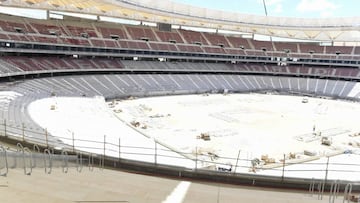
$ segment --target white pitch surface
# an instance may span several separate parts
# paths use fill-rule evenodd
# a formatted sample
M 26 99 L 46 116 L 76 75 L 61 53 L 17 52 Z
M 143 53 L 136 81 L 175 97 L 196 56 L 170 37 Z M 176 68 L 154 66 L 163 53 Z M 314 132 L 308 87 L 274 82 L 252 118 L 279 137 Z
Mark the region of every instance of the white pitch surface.
M 60 137 L 63 142 L 72 146 L 72 137 L 74 134 L 75 144 L 75 148 L 93 153 L 104 154 L 104 134 L 106 143 L 112 143 L 118 146 L 120 138 L 120 157 L 122 158 L 142 161 L 154 163 L 155 159 L 155 146 L 154 139 L 146 137 L 119 121 L 108 107 L 103 97 L 87 98 L 62 98 L 54 97 L 35 101 L 31 103 L 28 110 L 33 120 L 48 131 L 52 136 Z M 177 162 L 172 162 L 173 159 L 166 157 L 158 157 L 156 161 L 159 163 L 171 165 L 181 165 L 190 168 L 195 167 L 193 162 L 171 151 L 162 151 L 167 149 L 157 144 L 157 153 L 169 156 L 177 157 Z M 110 144 L 106 144 L 106 155 L 119 157 L 119 148 Z M 50 110 L 54 104 L 56 110 Z M 150 154 L 148 155 L 140 155 L 142 154 Z
M 215 154 L 222 157 L 231 157 L 233 160 L 219 159 L 214 161 L 235 165 L 236 159 L 240 150 L 240 159 L 248 159 L 259 158 L 263 155 L 267 155 L 279 163 L 284 154 L 296 153 L 298 158 L 306 158 L 302 153 L 306 150 L 322 155 L 343 150 L 351 150 L 355 152 L 360 148 L 354 148 L 348 145 L 349 142 L 359 142 L 360 137 L 350 138 L 349 134 L 360 131 L 357 117 L 360 113 L 360 107 L 359 103 L 310 98 L 308 103 L 302 103 L 303 97 L 256 94 L 233 94 L 231 95 L 194 95 L 144 98 L 132 100 L 119 100 L 106 104 L 102 98 L 50 98 L 37 101 L 30 105 L 29 111 L 35 121 L 48 130 L 52 135 L 70 138 L 73 131 L 76 139 L 98 140 L 100 144 L 106 134 L 106 141 L 116 144 L 121 136 L 121 145 L 141 146 L 153 148 L 154 142 L 119 121 L 116 117 L 128 124 L 135 121 L 140 123 L 139 131 L 176 150 L 191 154 L 195 157 L 196 151 L 200 154 Z M 319 139 L 309 142 L 303 142 L 294 138 L 298 136 L 312 134 L 314 126 L 316 132 L 330 133 L 337 132 L 345 132 L 339 135 L 331 136 L 334 144 L 330 147 L 321 145 Z M 318 174 L 306 172 L 285 172 L 286 176 L 302 177 L 302 175 L 322 178 L 323 172 Z M 194 163 L 190 161 L 181 162 L 177 159 L 165 159 L 163 163 L 193 167 Z M 341 162 L 358 163 L 359 155 L 339 155 Z M 313 165 L 296 164 L 285 168 L 294 170 L 305 169 L 314 169 Z M 265 170 L 257 173 L 273 175 L 281 175 L 281 170 Z M 202 133 L 209 133 L 211 140 L 207 141 L 196 138 Z M 136 160 L 154 161 L 154 157 L 142 156 L 137 156 Z M 250 167 L 249 161 L 238 161 L 239 165 Z M 249 168 L 238 167 L 236 172 L 248 172 Z M 210 160 L 207 156 L 197 155 L 198 160 Z M 198 167 L 204 167 L 212 164 L 198 162 Z M 345 170 L 353 169 L 359 171 L 359 167 L 347 166 Z M 50 110 L 50 105 L 55 105 L 57 110 Z M 329 173 L 329 178 L 337 179 L 331 175 L 336 173 Z M 350 175 L 341 175 L 351 180 Z M 72 144 L 70 140 L 64 140 L 67 144 Z M 116 152 L 108 155 L 118 156 Z M 100 149 L 92 151 L 102 153 Z M 330 159 L 336 161 L 337 156 Z M 321 158 L 318 162 L 325 162 Z M 98 148 L 104 148 L 99 144 Z M 129 154 L 126 158 L 132 158 Z M 116 111 L 120 113 L 111 112 Z

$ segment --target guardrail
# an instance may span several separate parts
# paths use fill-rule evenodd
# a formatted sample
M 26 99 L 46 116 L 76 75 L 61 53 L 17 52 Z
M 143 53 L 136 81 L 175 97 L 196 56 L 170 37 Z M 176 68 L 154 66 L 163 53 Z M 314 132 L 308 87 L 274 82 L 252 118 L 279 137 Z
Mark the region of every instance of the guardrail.
M 51 174 L 53 168 L 55 167 L 63 169 L 63 173 L 67 173 L 69 166 L 75 167 L 76 165 L 75 163 L 82 157 L 80 156 L 70 155 L 66 152 L 59 154 L 54 154 L 54 151 L 49 149 L 44 149 L 44 153 L 39 153 L 41 152 L 36 150 L 40 148 L 34 146 L 34 151 L 30 150 L 28 147 L 24 147 L 21 143 L 16 143 L 16 149 L 5 148 L 4 146 L 0 145 L 0 176 L 7 176 L 9 172 L 9 169 L 20 168 L 24 169 L 24 175 L 32 175 L 33 169 L 36 168 L 44 168 L 46 174 Z
M 8 165 L 7 157 L 7 153 L 6 149 L 2 146 L 0 145 L 1 162 L 0 163 L 3 163 L 4 165 L 0 167 L 0 169 L 5 169 L 5 172 L 1 172 L 0 170 L 0 176 L 7 176 L 9 170 Z
M 201 172 L 214 172 L 225 176 L 233 175 L 234 177 L 241 176 L 251 176 L 253 186 L 258 183 L 257 178 L 262 176 L 249 171 L 254 170 L 253 159 L 244 158 L 240 158 L 240 150 L 236 157 L 226 157 L 216 156 L 209 154 L 201 154 L 196 150 L 195 154 L 184 152 L 174 152 L 164 147 L 153 138 L 154 145 L 151 147 L 129 146 L 122 144 L 120 139 L 115 143 L 107 140 L 105 135 L 103 141 L 79 139 L 73 134 L 71 138 L 49 136 L 47 129 L 34 129 L 30 128 L 25 125 L 16 125 L 8 121 L 0 122 L 0 138 L 7 138 L 17 142 L 29 143 L 33 147 L 25 147 L 17 145 L 22 157 L 22 163 L 21 165 L 24 169 L 24 174 L 31 175 L 33 167 L 41 165 L 41 160 L 46 173 L 51 174 L 55 158 L 58 162 L 58 167 L 61 167 L 63 172 L 67 174 L 70 161 L 69 159 L 70 155 L 78 158 L 72 160 L 77 171 L 82 172 L 86 159 L 89 170 L 92 170 L 98 161 L 99 168 L 114 166 L 119 166 L 131 157 L 143 157 L 147 162 L 157 168 L 165 166 L 172 167 L 182 167 L 182 170 L 190 170 L 196 173 Z M 295 172 L 303 172 L 309 174 L 308 178 L 303 180 L 308 186 L 310 182 L 309 192 L 313 195 L 317 188 L 318 199 L 322 199 L 324 190 L 332 191 L 333 196 L 340 186 L 333 183 L 327 180 L 328 173 L 333 172 L 339 172 L 353 174 L 360 174 L 360 163 L 301 163 L 309 166 L 318 165 L 320 169 L 288 169 L 288 167 L 295 164 L 285 161 L 276 168 L 263 168 L 264 171 L 274 171 L 281 174 L 278 178 L 274 177 L 269 177 L 280 182 L 284 182 L 291 178 L 288 174 Z M 20 165 L 16 159 L 9 162 L 5 157 L 10 156 L 3 148 L 0 148 L 0 171 L 5 170 L 1 175 L 7 176 L 8 168 Z M 194 163 L 193 167 L 188 168 L 175 164 L 185 160 L 191 161 Z M 331 166 L 345 166 L 338 170 L 328 169 Z M 321 172 L 322 177 L 315 177 L 311 175 L 315 172 Z M 350 166 L 354 166 L 359 167 L 359 170 L 350 170 L 346 168 Z M 228 162 L 235 163 L 227 168 L 222 167 Z M 344 184 L 350 181 L 343 181 Z M 163 161 L 168 159 L 168 163 Z M 182 171 L 178 174 L 181 176 Z M 38 155 L 43 151 L 42 155 Z

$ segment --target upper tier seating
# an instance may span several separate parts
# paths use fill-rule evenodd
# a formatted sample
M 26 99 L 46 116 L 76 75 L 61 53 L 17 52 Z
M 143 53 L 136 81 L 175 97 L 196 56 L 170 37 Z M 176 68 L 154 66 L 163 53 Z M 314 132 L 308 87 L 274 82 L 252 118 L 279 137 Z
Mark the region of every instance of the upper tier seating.
M 43 42 L 41 37 L 38 38 L 40 39 L 36 39 L 30 36 L 26 35 L 22 33 L 15 33 L 13 34 L 9 34 L 5 35 L 9 38 L 8 39 L 16 41 L 33 41 L 38 40 L 39 42 Z M 48 40 L 52 42 L 49 43 L 51 43 L 54 41 Z
M 90 39 L 91 44 L 96 47 L 100 47 L 115 48 L 120 47 L 117 42 L 116 40 L 108 39 L 109 40 L 103 39 Z
M 277 51 L 286 52 L 288 52 L 297 53 L 298 51 L 297 43 L 287 42 L 273 42 L 274 45 Z
M 331 54 L 344 54 L 351 55 L 353 51 L 353 47 L 339 46 L 325 46 L 326 53 Z
M 267 41 L 262 41 L 252 40 L 252 44 L 253 44 L 255 49 L 257 50 L 272 51 L 274 50 L 272 43 L 273 42 Z
M 77 45 L 90 46 L 90 43 L 88 39 L 82 38 L 73 38 L 70 37 L 66 38 L 61 38 L 62 42 L 65 44 Z
M 204 52 L 202 48 L 198 45 L 190 45 L 178 44 L 177 46 L 180 51 L 185 52 Z
M 229 36 L 225 37 L 227 38 L 230 43 L 231 43 L 234 48 L 251 49 L 253 49 L 253 45 L 250 45 L 249 41 L 247 39 L 233 36 Z
M 211 45 L 216 46 L 230 47 L 230 46 L 224 35 L 214 34 L 207 33 L 203 33 L 206 38 L 207 38 Z
M 121 48 L 137 49 L 141 49 L 148 50 L 150 49 L 147 43 L 142 41 L 118 41 L 118 44 L 119 42 Z
M 92 37 L 98 37 L 98 36 L 96 32 L 93 28 L 89 27 L 81 27 L 77 26 L 67 25 L 66 28 L 70 33 L 72 36 L 79 37 L 87 37 L 85 38 Z
M 206 53 L 214 53 L 225 54 L 225 52 L 223 48 L 219 47 L 208 47 L 204 46 L 203 49 Z
M 7 40 L 11 38 L 6 34 L 0 33 L 0 39 L 4 39 Z
M 179 32 L 184 38 L 188 44 L 194 44 L 209 45 L 206 39 L 202 34 L 201 32 L 197 32 L 188 30 L 184 30 L 180 29 Z
M 149 44 L 151 48 L 151 49 L 161 51 L 178 51 L 178 50 L 174 44 L 165 43 L 161 43 L 151 42 Z
M 67 69 L 77 70 L 100 69 L 144 69 L 183 70 L 206 70 L 229 71 L 251 72 L 272 73 L 280 73 L 298 75 L 305 75 L 328 76 L 336 77 L 337 76 L 345 77 L 360 78 L 360 69 L 353 67 L 336 67 L 316 66 L 286 65 L 286 66 L 274 64 L 248 63 L 239 63 L 235 64 L 225 63 L 199 63 L 177 62 L 142 61 L 124 60 L 117 58 L 84 58 L 62 57 L 44 57 L 10 56 L 2 56 L 0 59 L 0 74 L 15 73 L 27 71 L 69 70 Z
M 10 64 L 9 68 L 11 68 L 15 71 L 22 72 L 18 70 L 27 71 L 50 70 L 78 69 L 116 69 L 123 68 L 121 61 L 117 59 L 113 59 L 95 58 L 97 59 L 80 58 L 80 59 L 68 57 L 64 58 L 56 57 L 37 57 L 15 56 L 5 56 L 0 59 L 0 64 Z M 5 72 L 1 70 L 0 72 Z
M 58 36 L 67 35 L 66 32 L 62 26 L 57 26 L 56 24 L 52 24 L 38 23 L 33 22 L 29 24 L 37 30 L 39 34 L 50 35 L 56 35 Z
M 101 34 L 103 38 L 117 38 L 118 36 L 118 39 L 129 39 L 126 34 L 125 30 L 121 27 L 119 26 L 111 28 L 112 27 L 107 27 L 99 25 L 96 25 L 96 28 Z
M 28 24 L 24 23 L 21 21 L 14 22 L 12 21 L 7 21 L 2 19 L 1 21 L 0 19 L 0 24 L 1 30 L 9 32 L 29 33 L 35 33 L 35 32 Z
M 229 36 L 220 34 L 200 32 L 180 29 L 169 32 L 159 31 L 155 28 L 146 26 L 124 25 L 106 22 L 84 21 L 43 20 L 29 19 L 4 15 L 0 15 L 0 39 L 5 40 L 56 44 L 100 47 L 144 50 L 171 51 L 201 53 L 242 55 L 257 56 L 284 57 L 323 59 L 360 60 L 360 48 L 350 46 L 321 46 L 317 43 L 281 42 L 259 41 L 243 38 L 239 36 Z
M 303 53 L 316 53 L 323 54 L 324 52 L 324 47 L 316 44 L 311 44 L 299 43 L 300 52 Z
M 88 22 L 76 21 L 59 21 L 58 23 L 65 31 L 68 35 L 69 36 L 78 37 L 91 38 L 95 37 L 99 37 L 97 30 L 95 28 L 92 23 Z
M 159 37 L 162 42 L 169 42 L 184 43 L 184 42 L 181 37 L 178 33 L 174 31 L 170 32 L 160 31 L 155 31 L 156 35 Z
M 137 40 L 157 41 L 158 41 L 154 33 L 151 28 L 142 26 L 126 26 L 126 28 L 132 38 L 132 39 Z
M 355 55 L 360 55 L 360 47 L 355 47 L 354 52 Z
M 245 51 L 241 49 L 236 49 L 226 48 L 228 49 L 224 49 L 226 53 L 234 55 L 246 55 Z

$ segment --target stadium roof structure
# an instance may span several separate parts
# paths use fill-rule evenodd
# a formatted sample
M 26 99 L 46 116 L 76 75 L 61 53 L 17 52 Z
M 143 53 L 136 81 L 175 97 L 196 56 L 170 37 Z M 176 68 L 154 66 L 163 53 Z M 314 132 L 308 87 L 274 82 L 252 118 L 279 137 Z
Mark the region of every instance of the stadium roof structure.
M 298 18 L 263 16 L 246 14 L 202 8 L 174 2 L 167 0 L 156 1 L 152 0 L 0 0 L 0 5 L 23 8 L 43 9 L 45 10 L 80 13 L 129 19 L 141 21 L 160 23 L 165 23 L 177 25 L 217 29 L 280 37 L 295 39 L 332 42 L 360 42 L 360 17 L 333 18 L 329 19 L 323 18 Z

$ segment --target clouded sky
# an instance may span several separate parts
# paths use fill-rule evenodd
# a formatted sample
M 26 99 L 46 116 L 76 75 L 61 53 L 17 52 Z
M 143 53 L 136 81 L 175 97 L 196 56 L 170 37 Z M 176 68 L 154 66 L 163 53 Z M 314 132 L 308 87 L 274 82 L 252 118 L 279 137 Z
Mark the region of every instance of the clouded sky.
M 308 18 L 316 18 L 320 17 L 324 18 L 331 17 L 345 17 L 360 16 L 360 0 L 265 0 L 267 7 L 268 15 L 273 16 L 299 17 Z M 263 0 L 173 0 L 173 1 L 182 3 L 189 4 L 196 6 L 205 7 L 213 9 L 217 9 L 229 11 L 234 11 L 242 13 L 264 15 Z

